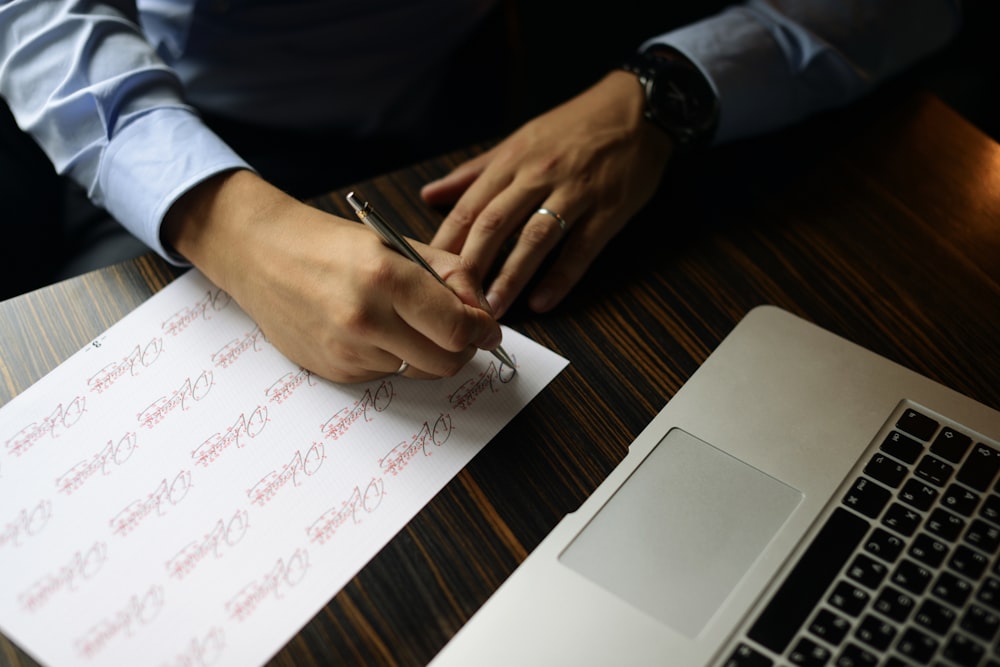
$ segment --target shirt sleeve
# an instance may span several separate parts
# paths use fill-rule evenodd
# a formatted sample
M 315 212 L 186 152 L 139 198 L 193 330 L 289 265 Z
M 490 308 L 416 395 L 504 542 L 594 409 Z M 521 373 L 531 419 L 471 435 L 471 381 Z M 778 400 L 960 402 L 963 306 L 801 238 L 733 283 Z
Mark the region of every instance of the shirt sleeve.
M 710 79 L 719 97 L 720 117 L 715 140 L 716 144 L 779 129 L 817 112 L 841 106 L 857 98 L 945 44 L 956 34 L 961 22 L 960 0 L 749 0 L 699 22 L 648 40 L 643 47 L 658 43 L 673 46 L 695 62 Z
M 21 128 L 30 134 L 46 153 L 58 172 L 69 176 L 87 190 L 88 196 L 151 248 L 173 264 L 185 262 L 165 249 L 160 238 L 161 220 L 176 199 L 199 182 L 222 171 L 250 166 L 200 121 L 194 109 L 184 102 L 178 77 L 161 61 L 140 30 L 134 2 L 90 2 L 70 0 L 14 0 L 0 4 L 0 92 Z

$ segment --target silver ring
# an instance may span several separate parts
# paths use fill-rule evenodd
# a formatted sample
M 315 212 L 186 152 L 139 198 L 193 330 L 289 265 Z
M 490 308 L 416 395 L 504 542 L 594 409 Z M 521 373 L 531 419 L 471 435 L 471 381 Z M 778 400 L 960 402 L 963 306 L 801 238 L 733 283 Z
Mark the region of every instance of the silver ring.
M 548 215 L 554 218 L 558 223 L 561 231 L 565 231 L 567 227 L 567 222 L 559 215 L 553 211 L 546 208 L 542 207 L 537 209 L 536 213 L 544 215 Z
M 398 369 L 395 373 L 395 375 L 400 375 L 404 374 L 409 367 L 409 363 L 404 360 L 401 364 Z

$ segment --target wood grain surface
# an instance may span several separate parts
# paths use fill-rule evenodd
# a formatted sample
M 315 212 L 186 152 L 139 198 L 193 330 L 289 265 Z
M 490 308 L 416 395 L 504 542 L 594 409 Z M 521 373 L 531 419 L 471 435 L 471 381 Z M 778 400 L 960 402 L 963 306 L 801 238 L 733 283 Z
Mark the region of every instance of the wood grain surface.
M 564 515 L 576 508 L 626 453 L 628 445 L 748 310 L 764 302 L 778 305 L 995 408 L 1000 408 L 1000 147 L 932 96 L 894 91 L 848 111 L 830 114 L 779 135 L 719 148 L 698 161 L 673 167 L 658 195 L 607 248 L 569 299 L 550 314 L 536 315 L 517 305 L 503 322 L 570 359 L 570 365 L 542 392 L 271 660 L 273 665 L 425 665 Z M 0 303 L 0 401 L 5 403 L 170 281 L 176 272 L 151 255 Z M 405 222 L 412 237 L 427 241 L 445 212 L 428 209 L 419 199 L 418 187 L 479 150 L 473 148 L 356 186 L 359 195 Z M 343 189 L 314 201 L 318 207 L 352 219 Z M 35 665 L 19 648 L 0 637 L 1 665 Z

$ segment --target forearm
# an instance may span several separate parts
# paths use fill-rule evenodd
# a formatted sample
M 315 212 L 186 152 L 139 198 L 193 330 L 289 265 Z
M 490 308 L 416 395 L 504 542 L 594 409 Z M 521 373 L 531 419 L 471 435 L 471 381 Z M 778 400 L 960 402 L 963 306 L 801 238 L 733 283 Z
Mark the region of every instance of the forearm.
M 20 126 L 36 140 L 58 170 L 83 186 L 94 203 L 104 208 L 146 244 L 167 257 L 159 242 L 159 226 L 163 216 L 178 196 L 211 175 L 246 164 L 204 126 L 183 99 L 179 83 L 173 72 L 160 61 L 134 21 L 135 3 L 84 3 L 65 0 L 17 0 L 0 5 L 0 94 L 7 101 Z

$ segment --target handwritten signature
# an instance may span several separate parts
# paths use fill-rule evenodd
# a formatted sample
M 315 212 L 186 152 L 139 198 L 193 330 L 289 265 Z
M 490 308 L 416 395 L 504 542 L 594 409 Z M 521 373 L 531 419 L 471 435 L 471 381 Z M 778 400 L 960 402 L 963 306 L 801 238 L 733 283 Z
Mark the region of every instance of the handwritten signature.
M 349 523 L 356 524 L 361 523 L 363 515 L 371 514 L 377 510 L 385 495 L 383 478 L 372 478 L 363 489 L 359 486 L 355 486 L 348 498 L 342 502 L 340 507 L 336 507 L 326 511 L 312 524 L 305 529 L 310 541 L 322 544 L 332 538 L 341 527 Z
M 391 381 L 384 380 L 373 392 L 370 388 L 366 390 L 360 399 L 354 402 L 352 406 L 343 408 L 321 425 L 321 429 L 326 437 L 335 440 L 345 435 L 354 424 L 363 418 L 366 423 L 375 419 L 369 410 L 379 413 L 387 409 L 395 395 Z
M 86 411 L 86 398 L 82 396 L 77 396 L 65 405 L 61 402 L 57 404 L 50 414 L 38 422 L 34 422 L 23 428 L 5 442 L 5 447 L 11 454 L 19 456 L 30 449 L 45 437 L 58 438 L 77 423 Z

